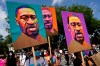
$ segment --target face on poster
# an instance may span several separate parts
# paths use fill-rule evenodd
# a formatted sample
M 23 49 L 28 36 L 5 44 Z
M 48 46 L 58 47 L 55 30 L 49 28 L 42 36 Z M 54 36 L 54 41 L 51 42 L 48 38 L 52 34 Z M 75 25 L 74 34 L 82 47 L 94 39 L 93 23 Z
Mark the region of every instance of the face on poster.
M 39 34 L 39 30 L 38 21 L 36 15 L 36 11 L 35 13 L 34 9 L 31 8 L 27 5 L 24 5 L 20 6 L 20 7 L 16 9 L 16 21 L 19 26 L 21 31 L 26 35 L 30 37 L 35 37 Z
M 62 11 L 61 14 L 62 12 L 62 17 L 63 21 L 64 29 L 66 37 L 66 40 L 69 47 L 72 40 L 73 40 L 79 43 L 81 43 L 79 44 L 84 46 L 85 48 L 86 46 L 87 45 L 87 46 L 90 45 L 89 37 L 87 31 L 85 23 L 84 18 L 82 13 L 78 13 L 72 12 Z M 89 43 L 87 44 L 85 43 Z M 88 47 L 87 48 L 88 50 Z
M 57 23 L 56 19 L 56 15 L 55 8 L 53 7 L 42 7 L 42 14 L 45 28 L 48 36 L 55 35 L 59 34 L 58 33 Z
M 43 23 L 42 15 L 41 6 L 39 5 L 28 4 L 20 3 L 11 2 L 7 2 L 8 13 L 9 19 L 11 30 L 13 41 L 14 42 L 16 42 L 21 35 L 22 33 L 23 37 L 24 38 L 25 35 L 25 39 L 28 39 L 27 42 L 28 40 L 31 41 L 31 40 L 34 41 L 36 41 L 36 45 L 42 44 L 41 43 L 41 41 L 44 41 L 43 43 L 45 43 L 45 41 L 42 39 L 46 39 L 46 34 L 44 26 L 44 21 Z M 22 39 L 20 40 L 23 41 L 24 39 Z M 29 45 L 31 44 L 27 45 L 27 46 L 31 46 Z M 32 42 L 31 45 L 33 44 Z M 35 46 L 34 44 L 33 46 Z M 33 39 L 35 40 L 33 40 L 32 39 Z

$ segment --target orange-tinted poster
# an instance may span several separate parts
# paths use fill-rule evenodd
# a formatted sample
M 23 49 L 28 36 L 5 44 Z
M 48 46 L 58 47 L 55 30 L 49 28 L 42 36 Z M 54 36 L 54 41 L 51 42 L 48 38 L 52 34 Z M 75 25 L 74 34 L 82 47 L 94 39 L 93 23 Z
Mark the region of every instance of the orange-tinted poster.
M 47 34 L 47 36 L 57 35 L 58 33 L 58 29 L 57 24 L 56 15 L 55 8 L 53 7 L 42 7 L 42 14 L 44 22 L 44 24 Z

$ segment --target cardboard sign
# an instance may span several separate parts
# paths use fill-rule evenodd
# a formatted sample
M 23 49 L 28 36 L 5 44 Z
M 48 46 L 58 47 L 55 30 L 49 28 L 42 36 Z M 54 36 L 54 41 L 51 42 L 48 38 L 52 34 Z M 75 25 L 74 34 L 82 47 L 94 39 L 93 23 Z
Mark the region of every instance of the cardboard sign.
M 92 56 L 91 57 L 97 66 L 100 66 L 100 52 L 96 54 L 95 54 Z
M 61 11 L 62 17 L 64 28 L 66 38 L 67 46 L 68 44 L 68 49 L 69 53 L 79 52 L 79 51 L 91 49 L 91 43 L 90 45 L 89 35 L 88 35 L 85 23 L 84 18 L 82 13 L 69 12 L 65 11 Z
M 56 15 L 55 8 L 53 7 L 42 7 L 42 12 L 44 23 L 45 28 L 48 36 L 57 35 L 58 33 L 58 29 L 57 24 Z
M 45 32 L 44 24 L 42 16 L 42 13 L 41 6 L 39 5 L 30 4 L 20 3 L 11 2 L 7 1 L 7 7 L 9 20 L 11 32 L 13 42 L 14 48 L 15 50 L 29 47 L 43 44 L 47 43 L 46 30 Z

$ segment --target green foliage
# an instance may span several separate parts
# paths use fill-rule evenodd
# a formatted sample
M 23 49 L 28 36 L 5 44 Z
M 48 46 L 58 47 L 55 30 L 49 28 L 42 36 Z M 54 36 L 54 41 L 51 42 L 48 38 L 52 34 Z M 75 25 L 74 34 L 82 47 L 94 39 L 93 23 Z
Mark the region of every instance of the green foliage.
M 5 54 L 8 50 L 8 44 L 11 44 L 12 42 L 11 37 L 10 33 L 4 40 L 2 35 L 0 35 L 0 54 Z
M 0 43 L 4 42 L 2 41 L 4 40 L 2 35 L 0 35 Z
M 11 35 L 10 34 L 9 35 L 5 37 L 5 40 L 1 34 L 0 37 L 0 54 L 4 54 L 8 51 L 9 47 L 8 49 L 8 44 L 11 44 L 12 42 Z M 5 29 L 9 34 L 10 32 L 10 30 L 9 26 L 6 26 L 6 29 Z M 8 15 L 5 19 L 8 24 L 9 24 L 9 20 Z
M 6 35 L 6 38 L 4 42 L 6 44 L 11 44 L 12 42 L 11 34 L 10 33 L 7 37 Z
M 59 38 L 60 38 L 60 35 L 66 35 L 64 34 L 64 28 L 63 28 L 62 17 L 61 17 L 61 11 L 66 11 L 66 6 L 56 7 L 56 17 L 57 17 L 58 32 L 59 34 L 55 36 L 53 36 L 49 38 L 51 39 L 51 46 L 53 50 L 54 48 L 57 48 L 58 45 L 59 45 Z M 63 43 L 62 43 L 63 44 Z M 61 46 L 61 45 L 60 46 Z M 64 45 L 63 46 L 64 46 Z
M 60 7 L 56 7 L 56 12 L 57 18 L 58 28 L 59 34 L 64 34 L 64 30 L 62 21 L 61 12 L 62 11 L 66 11 L 66 6 L 62 6 Z
M 8 45 L 4 44 L 4 40 L 2 35 L 0 35 L 0 54 L 5 54 L 3 53 L 7 51 L 5 50 L 9 50 L 7 48 L 7 46 Z

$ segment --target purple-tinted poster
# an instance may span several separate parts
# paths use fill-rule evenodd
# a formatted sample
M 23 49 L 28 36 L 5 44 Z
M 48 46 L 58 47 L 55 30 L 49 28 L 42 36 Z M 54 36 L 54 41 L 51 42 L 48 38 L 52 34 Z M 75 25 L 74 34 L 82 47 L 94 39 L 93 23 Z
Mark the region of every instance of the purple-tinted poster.
M 80 51 L 85 50 L 91 49 L 91 46 L 88 33 L 86 27 L 84 17 L 82 13 L 78 13 L 72 12 L 63 11 L 61 12 L 62 16 L 62 17 L 64 28 L 66 39 L 67 44 L 69 53 L 72 53 Z

